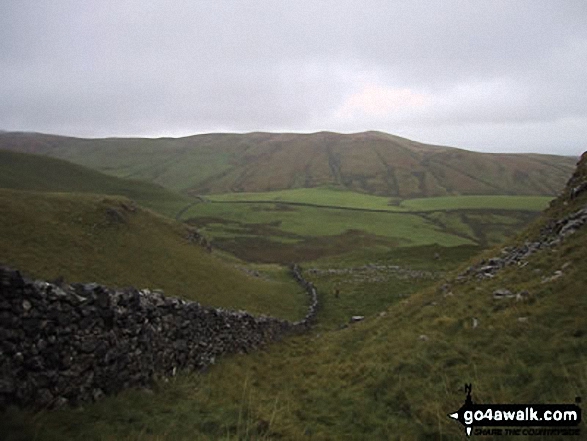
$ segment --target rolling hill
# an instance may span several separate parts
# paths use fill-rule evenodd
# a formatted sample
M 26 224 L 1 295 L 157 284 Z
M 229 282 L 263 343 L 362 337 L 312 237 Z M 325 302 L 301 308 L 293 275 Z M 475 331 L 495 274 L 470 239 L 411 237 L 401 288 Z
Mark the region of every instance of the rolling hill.
M 75 193 L 56 193 L 0 189 L 0 262 L 19 269 L 33 277 L 51 279 L 62 277 L 69 282 L 94 282 L 122 287 L 127 286 L 164 290 L 166 294 L 196 300 L 203 304 L 217 307 L 245 309 L 254 313 L 280 316 L 296 319 L 304 315 L 306 298 L 284 269 L 270 265 L 251 270 L 239 261 L 208 252 L 199 242 L 200 237 L 194 229 L 140 207 L 126 197 Z
M 36 191 L 78 193 L 89 193 L 125 196 L 148 208 L 173 218 L 180 210 L 192 202 L 189 198 L 166 189 L 156 184 L 134 180 L 117 178 L 94 170 L 59 159 L 30 154 L 0 150 L 0 188 Z
M 555 195 L 564 185 L 566 179 L 572 172 L 576 158 L 531 154 L 484 154 L 448 147 L 428 145 L 380 132 L 345 134 L 321 132 L 310 134 L 251 133 L 247 134 L 206 134 L 174 139 L 170 138 L 151 139 L 129 138 L 85 139 L 29 133 L 0 133 L 0 149 L 47 155 L 63 159 L 120 177 L 149 181 L 173 190 L 194 194 L 238 192 L 261 192 L 301 188 L 328 187 L 382 196 L 404 198 L 459 195 Z

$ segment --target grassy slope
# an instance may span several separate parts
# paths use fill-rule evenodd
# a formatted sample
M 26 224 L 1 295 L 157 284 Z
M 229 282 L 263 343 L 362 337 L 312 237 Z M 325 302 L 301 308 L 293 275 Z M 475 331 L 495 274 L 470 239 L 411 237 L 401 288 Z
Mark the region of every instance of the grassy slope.
M 175 193 L 155 184 L 144 182 L 113 177 L 82 166 L 58 159 L 28 154 L 0 150 L 0 187 L 13 189 L 38 191 L 91 193 L 126 196 L 146 207 L 168 216 L 172 217 L 191 202 L 189 198 Z
M 281 134 L 261 133 L 239 134 L 208 134 L 176 139 L 83 139 L 34 134 L 0 133 L 0 148 L 43 154 L 65 159 L 121 177 L 151 181 L 171 189 L 200 194 L 234 192 L 253 192 L 328 186 L 383 196 L 405 198 L 462 194 L 553 195 L 562 187 L 574 164 L 574 158 L 546 155 L 520 154 L 481 154 L 453 148 L 427 145 L 379 132 L 371 132 L 347 135 L 322 132 L 313 134 Z
M 241 309 L 295 319 L 304 315 L 305 295 L 289 278 L 284 270 L 268 266 L 262 271 L 272 282 L 250 276 L 236 267 L 237 263 L 229 263 L 214 254 L 210 255 L 204 248 L 187 240 L 187 227 L 147 210 L 133 207 L 132 201 L 119 197 L 57 193 L 41 193 L 0 189 L 0 262 L 11 265 L 35 277 L 52 279 L 62 275 L 69 282 L 84 282 L 93 281 L 114 286 L 136 286 L 140 288 L 161 288 L 168 294 L 193 299 L 208 305 Z
M 354 209 L 401 212 L 473 209 L 514 210 L 540 211 L 546 208 L 552 198 L 548 196 L 514 196 L 498 195 L 452 196 L 408 199 L 402 200 L 347 191 L 324 188 L 305 188 L 298 189 L 253 193 L 229 193 L 209 196 L 205 199 L 215 202 L 273 202 Z
M 161 383 L 154 394 L 138 391 L 129 391 L 91 406 L 82 411 L 67 410 L 32 415 L 22 412 L 10 411 L 2 422 L 16 440 L 36 435 L 41 439 L 303 439 L 324 440 L 364 439 L 433 440 L 463 439 L 463 428 L 445 416 L 462 405 L 465 395 L 463 388 L 465 382 L 473 383 L 473 399 L 479 403 L 570 402 L 587 393 L 587 297 L 583 294 L 587 276 L 584 263 L 587 259 L 587 229 L 583 228 L 556 249 L 535 254 L 524 268 L 509 267 L 492 279 L 479 282 L 475 278 L 458 284 L 455 279 L 459 271 L 447 275 L 448 290 L 433 286 L 393 305 L 384 316 L 377 315 L 343 330 L 300 336 L 251 355 L 226 358 L 208 373 L 183 375 L 165 384 Z M 524 288 L 531 293 L 527 301 L 493 300 L 494 289 L 505 287 L 516 293 Z M 587 204 L 587 194 L 567 204 L 557 203 L 544 217 L 560 216 Z M 563 276 L 552 282 L 542 283 L 542 278 L 563 267 Z M 514 242 L 531 237 L 540 228 L 541 220 Z M 485 257 L 499 255 L 499 248 L 486 252 Z M 473 318 L 478 319 L 478 327 L 472 327 Z M 322 297 L 333 294 L 320 290 Z M 522 440 L 531 438 L 519 436 L 511 439 Z

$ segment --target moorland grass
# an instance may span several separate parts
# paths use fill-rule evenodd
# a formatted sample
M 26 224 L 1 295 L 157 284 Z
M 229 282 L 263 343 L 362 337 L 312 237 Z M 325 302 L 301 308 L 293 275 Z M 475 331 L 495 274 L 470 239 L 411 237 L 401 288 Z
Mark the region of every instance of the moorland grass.
M 263 277 L 253 277 L 242 270 L 243 262 L 235 263 L 214 252 L 210 254 L 201 246 L 188 240 L 188 227 L 135 205 L 132 201 L 121 197 L 65 193 L 45 193 L 0 189 L 0 262 L 10 265 L 36 278 L 53 279 L 62 276 L 69 282 L 96 282 L 112 286 L 134 286 L 140 288 L 163 289 L 166 294 L 196 300 L 205 305 L 246 310 L 295 320 L 305 314 L 306 299 L 303 290 L 294 283 L 284 268 L 266 265 L 261 272 Z

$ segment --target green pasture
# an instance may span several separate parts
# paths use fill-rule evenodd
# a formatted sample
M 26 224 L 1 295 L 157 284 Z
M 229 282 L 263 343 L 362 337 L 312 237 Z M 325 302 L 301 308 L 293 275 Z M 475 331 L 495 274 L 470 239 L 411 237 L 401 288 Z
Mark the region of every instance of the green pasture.
M 465 245 L 492 246 L 514 235 L 534 218 L 538 213 L 524 210 L 451 210 L 408 212 L 376 211 L 336 208 L 268 202 L 247 203 L 237 202 L 203 202 L 190 206 L 181 219 L 195 226 L 204 234 L 214 240 L 215 245 L 244 259 L 254 261 L 287 263 L 313 260 L 330 255 L 356 254 L 362 248 L 374 253 L 400 247 L 410 247 L 436 244 L 446 247 Z
M 444 279 L 448 271 L 452 270 L 478 253 L 479 247 L 467 245 L 452 247 L 444 247 L 437 245 L 394 248 L 385 251 L 361 250 L 341 256 L 323 258 L 315 261 L 304 263 L 305 277 L 319 287 L 321 306 L 316 327 L 321 331 L 336 329 L 346 326 L 352 316 L 373 317 L 417 292 Z
M 400 207 L 409 211 L 428 211 L 451 210 L 473 210 L 477 209 L 490 210 L 499 210 L 532 211 L 538 212 L 545 209 L 553 198 L 549 196 L 506 196 L 502 195 L 476 196 L 463 196 L 434 197 L 410 199 L 403 200 L 400 204 Z
M 181 219 L 198 227 L 205 234 L 215 240 L 218 246 L 247 260 L 284 262 L 312 260 L 330 255 L 357 254 L 357 248 L 365 248 L 374 253 L 398 247 L 410 247 L 436 244 L 446 247 L 465 245 L 491 246 L 511 237 L 535 217 L 550 201 L 550 197 L 522 196 L 460 196 L 399 200 L 331 188 L 304 188 L 260 193 L 235 193 L 206 196 L 182 213 Z
M 400 199 L 377 196 L 344 190 L 329 188 L 300 188 L 296 189 L 272 191 L 271 192 L 215 194 L 206 196 L 208 200 L 216 202 L 275 202 L 301 204 L 332 207 L 354 208 L 368 210 L 402 211 L 396 206 Z
M 264 225 L 276 235 L 284 234 L 297 236 L 301 238 L 308 236 L 336 236 L 350 230 L 355 230 L 395 240 L 398 245 L 413 246 L 437 243 L 444 246 L 454 246 L 473 243 L 470 239 L 463 238 L 443 231 L 440 227 L 420 216 L 408 213 L 387 213 L 304 206 L 289 206 L 284 210 L 277 204 L 201 203 L 193 206 L 183 215 L 183 220 L 201 218 L 208 219 L 218 227 L 218 220 L 223 220 L 226 224 L 225 232 L 236 227 L 255 226 Z M 214 237 L 214 229 L 209 231 Z M 234 235 L 239 236 L 238 230 Z
M 487 210 L 515 210 L 540 211 L 546 208 L 552 197 L 546 196 L 514 196 L 492 195 L 435 197 L 408 199 L 390 198 L 331 188 L 301 188 L 296 189 L 254 193 L 233 193 L 210 195 L 205 197 L 212 202 L 275 202 L 287 204 L 298 204 L 355 209 L 366 210 L 377 210 L 401 212 L 480 209 Z

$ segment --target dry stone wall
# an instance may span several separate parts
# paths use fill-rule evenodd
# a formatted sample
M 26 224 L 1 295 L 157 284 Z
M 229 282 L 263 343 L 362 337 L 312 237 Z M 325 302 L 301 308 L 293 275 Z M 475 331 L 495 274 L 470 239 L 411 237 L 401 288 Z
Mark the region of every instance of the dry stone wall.
M 318 300 L 315 287 L 303 279 L 300 268 L 294 264 L 291 269 L 293 277 L 306 289 L 310 297 L 310 306 L 306 318 L 294 323 L 270 317 L 255 317 L 243 311 L 237 312 L 204 307 L 197 303 L 164 296 L 161 292 L 133 289 L 110 289 L 97 284 L 76 284 L 64 286 L 26 279 L 17 271 L 0 266 L 0 409 L 12 404 L 33 407 L 59 407 L 67 404 L 78 405 L 127 388 L 146 386 L 156 377 L 174 375 L 178 369 L 199 369 L 213 363 L 217 356 L 227 353 L 245 353 L 291 332 L 302 332 L 310 326 L 316 315 Z
M 568 215 L 561 219 L 550 221 L 541 231 L 539 237 L 532 241 L 528 241 L 521 246 L 515 247 L 507 247 L 502 250 L 502 255 L 481 261 L 479 264 L 471 266 L 457 278 L 459 281 L 467 281 L 471 276 L 481 280 L 493 278 L 501 269 L 511 265 L 516 265 L 521 266 L 530 256 L 539 251 L 553 247 L 558 245 L 569 236 L 575 233 L 587 223 L 587 206 Z
M 504 248 L 501 255 L 481 262 L 470 267 L 459 276 L 457 280 L 465 281 L 473 277 L 480 280 L 493 278 L 501 269 L 511 265 L 521 266 L 527 264 L 526 260 L 534 253 L 557 246 L 587 224 L 587 204 L 583 204 L 582 207 L 565 216 L 548 221 L 534 240 L 528 241 L 521 246 Z M 587 189 L 587 152 L 585 152 L 578 163 L 577 167 L 560 196 L 551 202 L 549 206 L 565 206 L 582 195 Z

